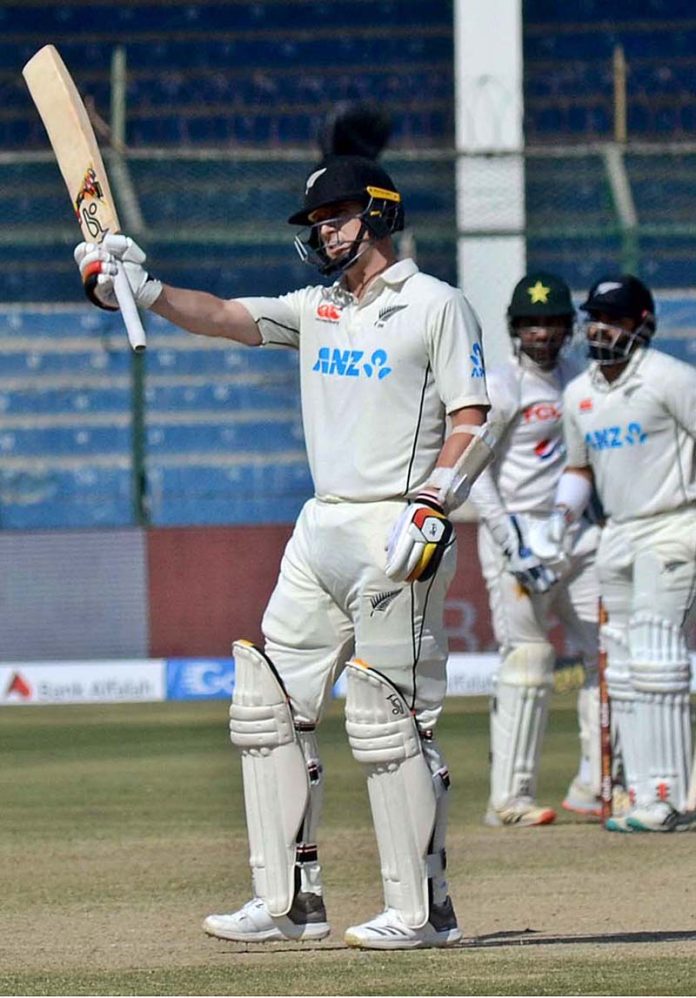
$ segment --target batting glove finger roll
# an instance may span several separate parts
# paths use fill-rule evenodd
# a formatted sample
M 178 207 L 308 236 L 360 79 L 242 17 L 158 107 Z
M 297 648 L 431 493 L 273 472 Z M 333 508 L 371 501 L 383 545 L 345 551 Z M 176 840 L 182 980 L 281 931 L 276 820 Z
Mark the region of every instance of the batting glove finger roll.
M 394 581 L 401 582 L 427 581 L 434 576 L 447 549 L 453 542 L 453 528 L 439 503 L 418 496 L 415 501 L 403 510 L 393 527 L 386 547 L 387 551 L 386 575 Z
M 114 284 L 119 268 L 123 269 L 137 304 L 144 308 L 150 308 L 160 295 L 162 288 L 161 282 L 151 277 L 143 267 L 146 257 L 144 252 L 129 236 L 107 234 L 101 244 L 82 242 L 75 248 L 74 256 L 79 268 L 86 294 L 91 302 L 101 308 L 112 310 L 118 309 L 114 288 Z

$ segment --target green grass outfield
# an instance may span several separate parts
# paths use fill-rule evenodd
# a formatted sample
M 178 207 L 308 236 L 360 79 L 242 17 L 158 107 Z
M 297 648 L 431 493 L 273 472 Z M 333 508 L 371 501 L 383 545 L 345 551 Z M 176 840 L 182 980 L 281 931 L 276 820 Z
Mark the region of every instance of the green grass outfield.
M 340 703 L 334 704 L 320 731 L 327 786 L 325 816 L 320 839 L 327 905 L 334 930 L 327 942 L 250 947 L 208 939 L 199 926 L 206 913 L 232 909 L 248 899 L 247 851 L 238 760 L 227 739 L 225 702 L 0 708 L 0 994 L 243 994 L 390 995 L 413 994 L 694 994 L 696 987 L 696 835 L 612 835 L 563 813 L 556 825 L 538 829 L 485 829 L 481 824 L 487 792 L 487 706 L 484 699 L 451 699 L 447 705 L 440 736 L 453 776 L 449 865 L 453 898 L 466 941 L 454 950 L 383 954 L 347 950 L 341 940 L 346 926 L 375 914 L 381 906 L 378 865 L 362 772 L 347 750 Z M 540 798 L 558 807 L 576 764 L 575 693 L 556 693 L 545 747 Z

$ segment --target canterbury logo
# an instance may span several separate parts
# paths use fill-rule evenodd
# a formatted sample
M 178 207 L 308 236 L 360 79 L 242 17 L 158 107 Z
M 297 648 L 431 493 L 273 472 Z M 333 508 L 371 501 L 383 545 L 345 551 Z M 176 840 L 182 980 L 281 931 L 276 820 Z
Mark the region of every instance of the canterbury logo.
M 385 307 L 380 309 L 378 315 L 378 319 L 374 326 L 378 327 L 382 327 L 389 318 L 408 307 L 407 305 L 396 305 Z
M 396 597 L 400 594 L 401 590 L 394 590 L 378 593 L 369 597 L 370 604 L 372 608 L 371 616 L 378 612 L 382 613 L 386 611 Z
M 328 303 L 318 305 L 316 313 L 317 318 L 326 321 L 339 322 L 341 318 L 341 311 L 336 305 Z

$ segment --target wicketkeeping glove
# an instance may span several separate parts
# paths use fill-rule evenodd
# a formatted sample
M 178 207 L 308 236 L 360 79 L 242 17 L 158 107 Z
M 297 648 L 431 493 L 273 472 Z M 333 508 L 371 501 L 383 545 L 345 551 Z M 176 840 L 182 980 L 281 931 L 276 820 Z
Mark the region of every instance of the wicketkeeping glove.
M 435 574 L 446 550 L 454 542 L 452 525 L 439 504 L 429 498 L 418 496 L 414 502 L 405 507 L 392 528 L 386 548 L 387 552 L 386 575 L 394 581 L 401 582 L 427 581 Z
M 532 550 L 528 545 L 519 521 L 515 515 L 508 515 L 508 533 L 502 545 L 506 560 L 506 569 L 513 574 L 522 587 L 530 594 L 542 594 L 548 591 L 558 580 L 557 574 L 542 561 Z
M 86 294 L 91 302 L 101 308 L 114 311 L 118 309 L 114 287 L 114 282 L 119 266 L 123 268 L 137 304 L 143 308 L 150 308 L 162 291 L 162 282 L 152 278 L 142 266 L 146 259 L 146 254 L 130 237 L 120 234 L 107 234 L 101 244 L 82 242 L 74 249 L 74 257 L 79 268 Z

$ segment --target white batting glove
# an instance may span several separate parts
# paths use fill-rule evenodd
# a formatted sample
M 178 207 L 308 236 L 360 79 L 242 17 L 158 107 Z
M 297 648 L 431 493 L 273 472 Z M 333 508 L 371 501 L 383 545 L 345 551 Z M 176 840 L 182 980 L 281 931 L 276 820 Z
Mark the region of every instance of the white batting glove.
M 513 574 L 522 587 L 530 594 L 542 594 L 548 592 L 558 580 L 558 575 L 544 563 L 537 553 L 531 549 L 523 533 L 520 522 L 515 515 L 508 515 L 507 534 L 501 543 L 506 560 L 506 569 Z
M 453 542 L 453 527 L 439 504 L 429 498 L 417 497 L 415 501 L 404 508 L 392 528 L 386 547 L 387 552 L 386 575 L 396 582 L 426 581 L 434 576 L 445 552 Z
M 568 529 L 570 525 L 567 510 L 563 507 L 555 507 L 547 519 L 536 523 L 533 531 L 530 530 L 529 545 L 536 555 L 546 563 L 563 562 L 568 553 L 569 539 Z
M 143 266 L 147 255 L 130 237 L 120 234 L 107 234 L 101 244 L 82 242 L 74 249 L 74 258 L 78 265 L 87 297 L 98 307 L 108 310 L 117 310 L 118 306 L 114 289 L 114 280 L 120 266 L 125 273 L 137 304 L 143 308 L 150 308 L 162 291 L 161 281 L 151 278 Z

